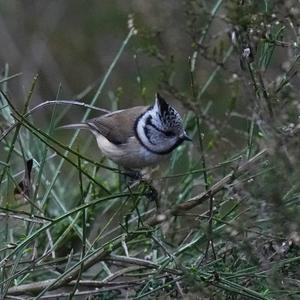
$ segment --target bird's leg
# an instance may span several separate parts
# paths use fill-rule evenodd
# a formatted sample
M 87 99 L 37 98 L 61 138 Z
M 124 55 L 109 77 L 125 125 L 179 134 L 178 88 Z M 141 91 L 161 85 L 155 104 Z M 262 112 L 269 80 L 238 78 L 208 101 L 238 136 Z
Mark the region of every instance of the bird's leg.
M 141 172 L 136 170 L 126 169 L 123 173 L 123 175 L 130 177 L 133 181 L 141 180 L 142 178 L 142 176 Z
M 145 196 L 151 201 L 155 201 L 156 208 L 159 213 L 160 208 L 160 204 L 158 195 L 158 191 L 154 188 L 151 182 L 148 182 L 144 180 L 144 182 L 147 186 L 146 193 L 145 191 Z
M 150 179 L 145 177 L 142 172 L 135 170 L 126 169 L 123 173 L 123 175 L 128 176 L 131 180 L 127 183 L 127 187 L 129 188 L 139 183 L 143 183 L 145 187 L 145 190 L 144 195 L 151 201 L 155 201 L 155 203 L 157 211 L 159 211 L 160 207 L 158 193 L 158 191 L 154 188 Z

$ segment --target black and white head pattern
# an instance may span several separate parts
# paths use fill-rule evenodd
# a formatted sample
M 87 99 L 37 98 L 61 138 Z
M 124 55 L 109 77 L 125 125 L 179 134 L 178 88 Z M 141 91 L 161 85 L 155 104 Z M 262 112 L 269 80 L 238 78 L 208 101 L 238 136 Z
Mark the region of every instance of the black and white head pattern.
M 185 140 L 189 140 L 183 126 L 183 120 L 177 111 L 171 106 L 157 93 L 154 106 L 150 106 L 148 110 L 138 118 L 135 124 L 135 130 L 136 136 L 142 145 L 150 152 L 158 154 L 165 154 L 169 153 L 178 146 Z

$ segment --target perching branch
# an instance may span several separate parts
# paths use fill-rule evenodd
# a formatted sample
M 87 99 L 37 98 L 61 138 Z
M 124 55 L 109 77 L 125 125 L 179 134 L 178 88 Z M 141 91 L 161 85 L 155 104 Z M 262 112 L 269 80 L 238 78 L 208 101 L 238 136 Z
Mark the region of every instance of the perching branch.
M 267 151 L 267 149 L 264 149 L 258 153 L 250 159 L 244 163 L 235 170 L 231 172 L 224 177 L 216 183 L 208 190 L 182 203 L 177 205 L 173 208 L 166 211 L 165 212 L 151 218 L 145 223 L 150 226 L 154 226 L 166 221 L 172 217 L 172 216 L 176 216 L 182 213 L 182 212 L 190 210 L 199 205 L 225 188 L 229 184 L 231 183 L 242 174 L 251 166 L 263 156 Z
M 119 237 L 110 243 L 110 247 L 102 247 L 91 254 L 85 257 L 77 264 L 56 279 L 52 279 L 31 284 L 22 285 L 8 289 L 8 294 L 15 294 L 37 293 L 42 291 L 45 289 L 50 290 L 54 290 L 60 287 L 67 285 L 74 280 L 80 271 L 82 265 L 82 270 L 85 271 L 98 262 L 105 259 L 120 261 L 131 263 L 150 268 L 155 268 L 156 264 L 149 262 L 147 264 L 145 260 L 140 260 L 127 257 L 113 256 L 108 256 L 113 251 L 121 246 L 124 239 L 123 237 Z M 216 183 L 208 190 L 199 195 L 192 198 L 160 214 L 150 218 L 143 223 L 149 226 L 156 226 L 168 220 L 172 217 L 180 214 L 185 211 L 188 211 L 201 204 L 222 190 L 245 172 L 264 155 L 265 155 L 268 150 L 264 149 L 247 161 L 241 165 L 235 170 L 231 172 Z M 140 234 L 144 234 L 144 231 L 139 232 L 127 233 L 125 236 L 127 242 L 135 238 Z M 172 270 L 166 267 L 164 271 L 176 274 L 178 270 Z M 43 291 L 40 295 L 44 294 Z

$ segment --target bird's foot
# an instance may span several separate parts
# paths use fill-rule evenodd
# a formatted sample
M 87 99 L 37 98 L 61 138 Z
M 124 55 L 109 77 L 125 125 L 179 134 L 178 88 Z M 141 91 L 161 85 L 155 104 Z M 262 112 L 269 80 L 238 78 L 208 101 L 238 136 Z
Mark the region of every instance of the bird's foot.
M 159 210 L 160 208 L 159 196 L 158 192 L 153 186 L 149 184 L 148 189 L 147 193 L 146 191 L 146 196 L 149 200 L 154 201 L 155 201 L 156 209 Z
M 143 177 L 141 172 L 140 171 L 132 170 L 127 170 L 123 172 L 123 175 L 127 176 L 134 181 L 137 181 L 142 180 Z

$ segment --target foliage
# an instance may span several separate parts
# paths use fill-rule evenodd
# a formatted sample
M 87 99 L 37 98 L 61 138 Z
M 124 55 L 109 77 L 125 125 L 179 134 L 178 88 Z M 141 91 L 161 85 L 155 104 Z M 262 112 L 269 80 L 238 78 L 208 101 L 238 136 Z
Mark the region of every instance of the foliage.
M 182 21 L 182 31 L 172 37 L 172 27 L 148 26 L 140 15 L 130 15 L 128 21 L 128 33 L 102 79 L 96 87 L 92 84 L 80 95 L 85 98 L 86 105 L 73 101 L 61 101 L 62 87 L 58 87 L 56 100 L 32 104 L 39 78 L 34 76 L 23 106 L 19 107 L 10 86 L 11 82 L 18 74 L 11 74 L 8 60 L 1 80 L 1 100 L 0 223 L 0 294 L 3 298 L 17 296 L 36 299 L 92 296 L 96 299 L 139 299 L 168 297 L 190 299 L 299 299 L 300 272 L 299 177 L 300 106 L 298 97 L 299 26 L 300 6 L 294 1 L 221 1 L 184 0 L 172 16 Z M 122 170 L 103 158 L 95 159 L 91 137 L 76 145 L 79 132 L 69 133 L 70 142 L 56 130 L 74 106 L 83 106 L 85 111 L 82 121 L 87 119 L 100 97 L 108 97 L 113 109 L 117 109 L 126 93 L 126 86 L 116 86 L 106 91 L 106 85 L 112 79 L 126 51 L 131 52 L 135 78 L 134 93 L 150 105 L 153 90 L 159 90 L 186 114 L 186 129 L 193 137 L 193 143 L 181 145 L 173 154 L 167 167 L 148 171 L 146 180 L 131 182 L 124 178 Z M 41 127 L 37 114 L 47 109 L 47 126 Z M 155 201 L 157 190 L 159 206 Z M 174 48 L 173 37 L 178 43 Z

